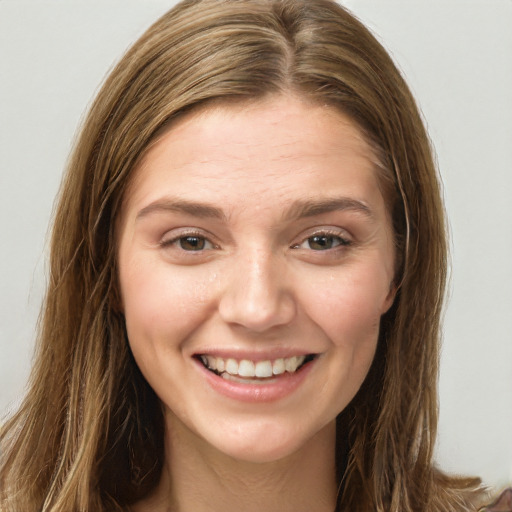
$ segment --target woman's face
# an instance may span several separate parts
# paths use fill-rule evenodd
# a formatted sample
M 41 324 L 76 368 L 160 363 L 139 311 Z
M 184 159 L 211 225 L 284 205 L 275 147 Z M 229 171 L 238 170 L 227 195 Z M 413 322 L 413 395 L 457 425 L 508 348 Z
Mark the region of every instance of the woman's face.
M 312 106 L 293 97 L 284 96 L 254 104 L 212 108 L 182 119 L 156 142 L 137 169 L 126 199 L 120 224 L 118 257 L 121 292 L 129 342 L 138 366 L 163 403 L 169 428 L 185 432 L 207 446 L 239 459 L 259 462 L 277 460 L 300 450 L 313 437 L 332 430 L 333 422 L 358 391 L 369 369 L 376 347 L 381 316 L 393 301 L 394 249 L 389 216 L 378 183 L 372 151 L 350 119 L 329 107 Z

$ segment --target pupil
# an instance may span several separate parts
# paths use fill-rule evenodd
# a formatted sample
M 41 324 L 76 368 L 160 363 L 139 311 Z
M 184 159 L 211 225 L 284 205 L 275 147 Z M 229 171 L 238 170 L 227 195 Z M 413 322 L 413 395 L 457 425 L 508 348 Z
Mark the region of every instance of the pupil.
M 313 249 L 320 250 L 324 250 L 332 248 L 333 244 L 333 237 L 331 236 L 315 236 L 310 239 L 310 247 Z
M 192 251 L 196 251 L 204 249 L 205 242 L 204 238 L 193 236 L 188 236 L 180 239 L 180 245 L 182 249 Z

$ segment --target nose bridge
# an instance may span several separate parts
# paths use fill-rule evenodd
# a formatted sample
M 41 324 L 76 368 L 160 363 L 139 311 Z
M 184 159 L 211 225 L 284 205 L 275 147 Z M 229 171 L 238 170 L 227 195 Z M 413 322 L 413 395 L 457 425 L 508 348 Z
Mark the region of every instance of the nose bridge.
M 292 290 L 285 267 L 279 256 L 270 250 L 258 247 L 244 251 L 231 261 L 227 281 L 220 299 L 219 310 L 222 317 L 228 323 L 241 325 L 253 331 L 261 332 L 276 326 L 288 324 L 295 316 L 295 303 Z

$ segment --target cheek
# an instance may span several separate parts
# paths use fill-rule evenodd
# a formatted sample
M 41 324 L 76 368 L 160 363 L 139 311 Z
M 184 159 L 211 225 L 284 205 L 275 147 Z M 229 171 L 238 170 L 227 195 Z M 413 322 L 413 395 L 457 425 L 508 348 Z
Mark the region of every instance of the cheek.
M 168 265 L 156 263 L 150 264 L 138 264 L 134 262 L 120 270 L 120 278 L 123 306 L 130 345 L 134 346 L 141 343 L 150 344 L 166 343 L 174 346 L 198 324 L 200 318 L 205 315 L 208 303 L 208 279 L 182 268 L 179 272 L 171 272 Z
M 386 282 L 381 276 L 372 275 L 372 273 L 360 273 L 341 276 L 333 275 L 323 282 L 316 282 L 316 286 L 308 286 L 309 290 L 316 290 L 305 302 L 308 314 L 328 336 L 334 344 L 347 346 L 368 345 L 372 351 L 377 339 L 381 316 L 388 292 Z

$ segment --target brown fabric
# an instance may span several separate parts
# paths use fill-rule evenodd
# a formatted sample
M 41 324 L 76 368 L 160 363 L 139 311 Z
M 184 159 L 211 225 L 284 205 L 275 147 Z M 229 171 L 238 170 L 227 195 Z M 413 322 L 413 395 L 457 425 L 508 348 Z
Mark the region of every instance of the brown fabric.
M 512 488 L 508 488 L 502 493 L 498 499 L 489 506 L 484 509 L 485 512 L 512 512 Z

